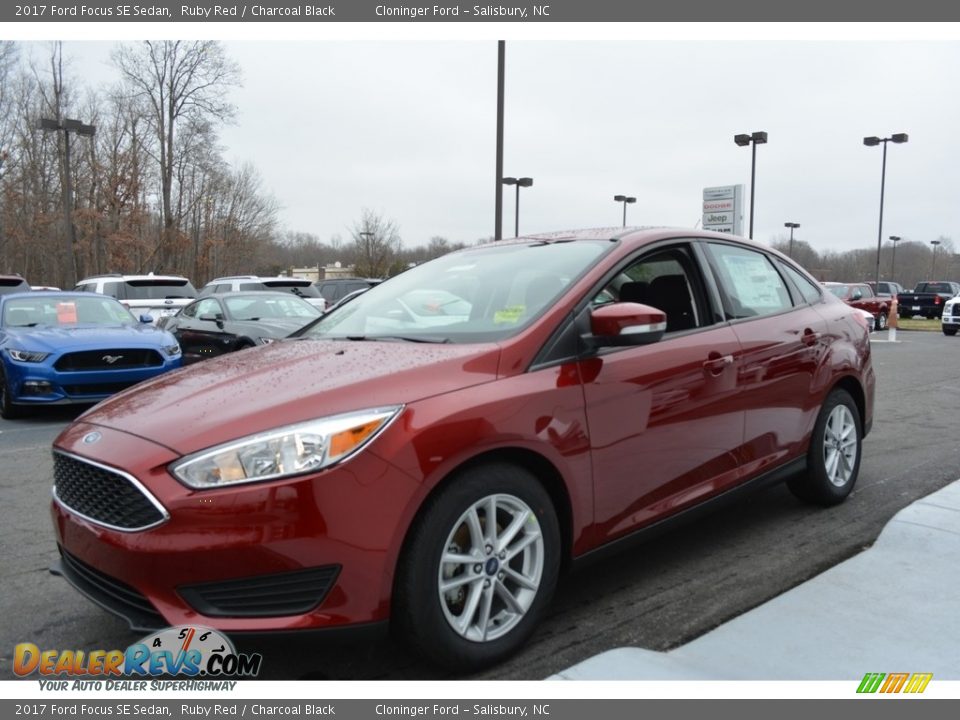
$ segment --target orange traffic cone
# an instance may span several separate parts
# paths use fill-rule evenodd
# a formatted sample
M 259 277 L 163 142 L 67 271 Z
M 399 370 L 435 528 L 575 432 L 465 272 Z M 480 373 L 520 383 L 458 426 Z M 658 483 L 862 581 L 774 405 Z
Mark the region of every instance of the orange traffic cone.
M 894 295 L 890 304 L 888 314 L 888 320 L 887 324 L 888 328 L 888 342 L 896 342 L 898 310 L 898 301 L 896 296 Z

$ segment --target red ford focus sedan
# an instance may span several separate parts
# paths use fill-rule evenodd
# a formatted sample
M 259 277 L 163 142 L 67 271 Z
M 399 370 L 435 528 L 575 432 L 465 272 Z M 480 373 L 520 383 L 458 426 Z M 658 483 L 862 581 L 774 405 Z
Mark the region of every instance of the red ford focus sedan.
M 410 644 L 432 660 L 465 670 L 493 663 L 519 648 L 541 619 L 561 571 L 574 561 L 761 485 L 784 480 L 800 499 L 828 506 L 845 500 L 857 479 L 863 438 L 871 427 L 875 379 L 863 316 L 837 299 L 786 257 L 757 243 L 718 234 L 669 229 L 615 229 L 536 236 L 453 252 L 379 285 L 285 341 L 223 357 L 160 377 L 101 403 L 68 427 L 53 444 L 55 481 L 52 514 L 61 557 L 55 569 L 79 590 L 139 630 L 196 622 L 230 632 L 333 628 L 390 622 Z

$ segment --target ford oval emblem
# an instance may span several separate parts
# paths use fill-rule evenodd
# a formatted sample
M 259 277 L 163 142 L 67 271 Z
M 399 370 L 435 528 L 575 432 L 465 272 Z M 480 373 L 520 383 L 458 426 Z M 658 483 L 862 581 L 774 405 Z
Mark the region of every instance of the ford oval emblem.
M 102 437 L 101 433 L 97 431 L 94 431 L 87 434 L 81 439 L 84 444 L 93 444 L 99 441 Z

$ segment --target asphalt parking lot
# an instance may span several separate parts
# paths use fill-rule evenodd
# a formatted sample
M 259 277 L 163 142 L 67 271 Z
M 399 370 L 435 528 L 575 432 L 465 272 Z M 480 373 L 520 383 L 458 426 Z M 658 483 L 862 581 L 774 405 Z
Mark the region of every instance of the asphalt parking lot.
M 847 503 L 827 511 L 798 503 L 784 487 L 775 487 L 656 540 L 577 572 L 563 581 L 547 619 L 524 650 L 513 659 L 474 677 L 488 679 L 542 679 L 606 649 L 628 645 L 664 651 L 694 638 L 868 547 L 888 520 L 901 508 L 960 477 L 960 446 L 949 439 L 960 394 L 960 382 L 953 355 L 960 352 L 960 340 L 937 333 L 900 331 L 897 344 L 875 342 L 873 353 L 878 382 L 873 432 L 865 441 L 859 481 Z M 3 509 L 0 539 L 3 592 L 0 598 L 0 679 L 12 678 L 11 657 L 15 643 L 32 642 L 44 649 L 121 649 L 138 639 L 125 625 L 77 594 L 65 581 L 46 572 L 56 553 L 48 512 L 51 481 L 50 442 L 80 409 L 56 409 L 22 421 L 0 421 L 0 487 Z M 433 679 L 450 677 L 440 670 L 422 664 L 387 636 L 345 644 L 315 636 L 239 639 L 239 649 L 264 653 L 263 679 Z

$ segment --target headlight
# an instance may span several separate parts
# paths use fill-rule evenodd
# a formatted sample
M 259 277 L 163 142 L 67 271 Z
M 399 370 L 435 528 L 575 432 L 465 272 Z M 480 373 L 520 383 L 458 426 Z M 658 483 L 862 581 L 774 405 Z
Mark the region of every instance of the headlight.
M 170 357 L 175 357 L 181 353 L 181 349 L 178 344 L 174 344 L 169 346 L 164 346 L 163 351 Z
M 236 484 L 268 480 L 320 470 L 347 459 L 368 443 L 398 415 L 402 407 L 398 405 L 354 412 L 305 422 L 254 435 L 188 456 L 169 467 L 173 475 L 190 487 L 204 489 Z
M 23 362 L 41 362 L 47 358 L 51 353 L 35 352 L 20 350 L 8 349 L 8 353 L 12 359 Z
M 267 345 L 272 343 L 275 342 L 275 338 L 269 337 L 260 337 L 259 340 L 262 345 Z

